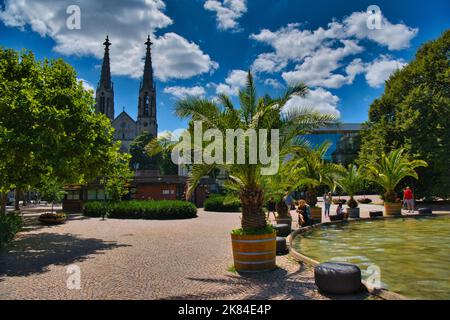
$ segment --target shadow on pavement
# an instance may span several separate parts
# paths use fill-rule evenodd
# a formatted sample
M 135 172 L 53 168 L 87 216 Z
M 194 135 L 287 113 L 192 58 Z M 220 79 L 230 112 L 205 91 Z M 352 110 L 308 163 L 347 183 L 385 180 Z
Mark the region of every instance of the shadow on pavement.
M 26 234 L 11 243 L 5 250 L 0 252 L 0 277 L 11 276 L 25 276 L 37 273 L 46 272 L 50 265 L 66 265 L 82 261 L 91 257 L 87 257 L 90 255 L 100 254 L 104 251 L 127 246 L 113 242 L 109 242 L 98 239 L 90 238 L 80 238 L 75 235 L 71 234 L 40 233 L 38 234 Z

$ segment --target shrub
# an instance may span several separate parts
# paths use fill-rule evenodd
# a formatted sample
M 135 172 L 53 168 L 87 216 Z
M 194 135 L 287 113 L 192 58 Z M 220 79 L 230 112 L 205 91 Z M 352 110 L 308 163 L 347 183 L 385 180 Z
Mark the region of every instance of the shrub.
M 136 219 L 159 220 L 164 220 L 187 219 L 197 217 L 197 208 L 191 202 L 166 200 L 158 201 L 134 201 L 106 202 L 87 202 L 84 207 L 83 214 L 89 217 L 99 217 L 103 216 L 114 219 Z
M 0 248 L 2 248 L 8 243 L 13 240 L 14 236 L 21 230 L 22 226 L 22 220 L 19 214 L 12 212 L 14 213 L 0 214 Z
M 231 203 L 224 203 L 225 197 L 223 196 L 215 196 L 207 199 L 204 203 L 204 207 L 205 211 L 218 212 L 238 212 L 240 209 L 240 203 L 239 201 L 235 201 Z
M 358 202 L 362 204 L 368 204 L 372 203 L 372 200 L 369 198 L 360 198 L 362 199 L 358 199 Z

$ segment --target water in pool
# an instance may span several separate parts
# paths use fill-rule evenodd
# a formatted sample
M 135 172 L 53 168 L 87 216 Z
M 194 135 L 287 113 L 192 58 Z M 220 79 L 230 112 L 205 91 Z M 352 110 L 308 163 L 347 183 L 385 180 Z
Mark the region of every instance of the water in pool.
M 334 225 L 323 226 L 302 236 L 295 237 L 294 247 L 303 254 L 321 262 L 330 261 L 336 261 L 354 263 L 360 267 L 366 280 L 379 268 L 382 287 L 412 298 L 427 299 L 450 299 L 450 217 L 426 217 L 421 218 L 370 220 Z

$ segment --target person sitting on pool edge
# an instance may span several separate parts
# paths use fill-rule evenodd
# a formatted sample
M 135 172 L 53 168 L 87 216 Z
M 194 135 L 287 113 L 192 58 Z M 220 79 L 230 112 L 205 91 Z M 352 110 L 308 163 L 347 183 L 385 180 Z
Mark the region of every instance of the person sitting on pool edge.
M 343 204 L 341 203 L 339 203 L 337 208 L 336 210 L 336 214 L 338 218 L 338 220 L 347 220 L 348 218 L 348 214 L 343 208 Z
M 307 204 L 305 200 L 301 200 L 296 202 L 296 210 L 298 214 L 298 226 L 301 227 L 307 226 L 311 224 L 310 213 L 310 208 Z

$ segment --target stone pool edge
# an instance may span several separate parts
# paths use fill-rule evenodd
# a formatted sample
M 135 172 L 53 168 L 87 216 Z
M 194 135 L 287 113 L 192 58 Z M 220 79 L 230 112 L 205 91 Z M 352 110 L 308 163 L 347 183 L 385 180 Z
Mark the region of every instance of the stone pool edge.
M 295 250 L 292 244 L 295 237 L 297 236 L 313 230 L 314 229 L 326 225 L 335 225 L 340 224 L 345 222 L 349 223 L 357 221 L 366 220 L 378 220 L 385 219 L 406 218 L 429 217 L 446 216 L 450 216 L 450 215 L 446 214 L 420 215 L 415 214 L 413 215 L 405 215 L 388 217 L 366 218 L 350 219 L 346 221 L 337 221 L 320 223 L 310 226 L 298 229 L 292 232 L 287 238 L 287 242 L 289 245 L 289 254 L 292 258 L 298 262 L 305 263 L 314 267 L 318 266 L 321 263 L 317 261 L 307 256 L 306 256 Z M 362 284 L 365 287 L 369 294 L 373 295 L 385 300 L 414 300 L 414 299 L 385 289 L 381 289 L 371 288 L 363 279 Z

